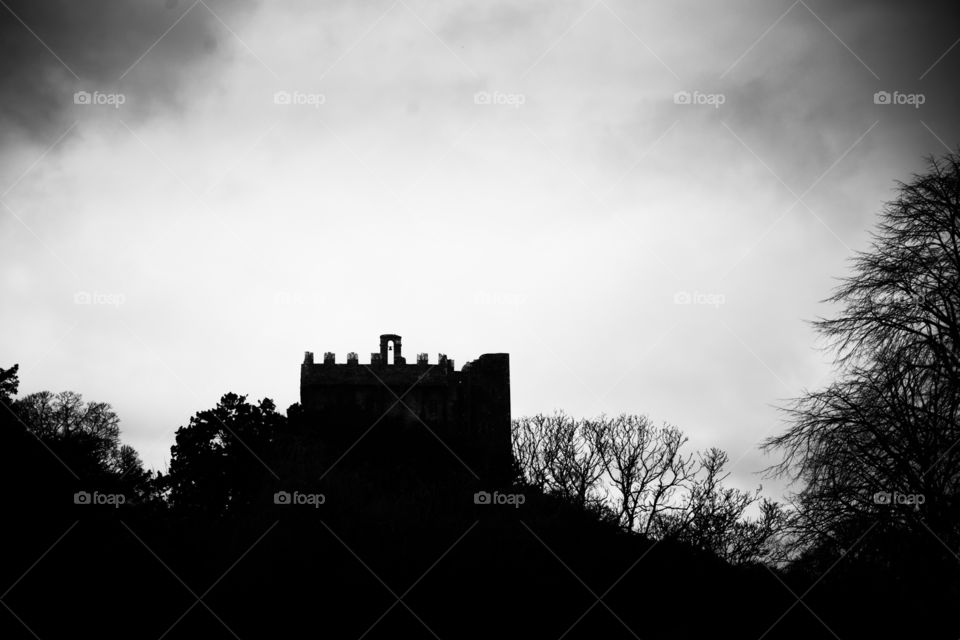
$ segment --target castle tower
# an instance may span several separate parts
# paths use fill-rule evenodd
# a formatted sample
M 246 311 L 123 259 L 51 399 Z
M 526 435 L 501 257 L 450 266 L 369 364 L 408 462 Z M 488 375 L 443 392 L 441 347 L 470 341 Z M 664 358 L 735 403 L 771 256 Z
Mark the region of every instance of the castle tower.
M 384 424 L 395 424 L 399 428 L 419 430 L 425 427 L 460 457 L 488 483 L 509 482 L 511 469 L 511 413 L 509 355 L 505 353 L 483 354 L 457 371 L 453 361 L 441 352 L 436 365 L 430 367 L 427 353 L 416 356 L 416 364 L 407 365 L 402 353 L 401 336 L 394 334 L 381 334 L 379 351 L 371 353 L 370 366 L 361 366 L 356 352 L 348 352 L 346 363 L 338 364 L 334 352 L 324 352 L 322 361 L 316 361 L 313 352 L 305 352 L 300 378 L 300 402 L 305 413 L 314 417 L 321 424 L 353 442 L 353 429 L 367 429 L 389 415 L 390 419 Z M 402 396 L 402 405 L 396 402 Z

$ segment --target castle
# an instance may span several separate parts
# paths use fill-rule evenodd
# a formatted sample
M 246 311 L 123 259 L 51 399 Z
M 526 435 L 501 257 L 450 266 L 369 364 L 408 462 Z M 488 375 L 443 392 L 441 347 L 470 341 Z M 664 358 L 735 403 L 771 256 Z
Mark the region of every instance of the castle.
M 345 364 L 338 364 L 334 353 L 326 352 L 322 362 L 314 362 L 314 353 L 307 351 L 301 368 L 300 404 L 307 413 L 315 415 L 350 415 L 385 418 L 413 428 L 427 428 L 440 439 L 468 443 L 478 473 L 501 478 L 508 473 L 512 458 L 509 367 L 509 353 L 485 354 L 464 365 L 461 371 L 456 371 L 454 361 L 441 353 L 436 364 L 430 364 L 426 353 L 419 353 L 414 364 L 408 364 L 402 354 L 401 336 L 383 333 L 380 337 L 380 350 L 371 354 L 369 365 L 361 365 L 355 352 L 349 353 Z

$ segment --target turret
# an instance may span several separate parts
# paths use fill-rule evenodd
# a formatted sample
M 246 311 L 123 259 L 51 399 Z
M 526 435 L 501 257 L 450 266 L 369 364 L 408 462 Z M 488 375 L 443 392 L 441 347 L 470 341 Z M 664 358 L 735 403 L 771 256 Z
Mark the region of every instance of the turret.
M 401 354 L 401 336 L 394 334 L 382 334 L 380 337 L 380 350 L 381 362 L 384 364 L 404 364 L 405 362 Z

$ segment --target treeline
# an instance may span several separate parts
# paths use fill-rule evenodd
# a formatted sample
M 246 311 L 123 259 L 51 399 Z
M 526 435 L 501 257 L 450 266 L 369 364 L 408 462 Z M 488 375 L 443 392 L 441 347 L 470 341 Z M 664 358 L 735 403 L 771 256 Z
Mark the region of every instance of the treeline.
M 694 453 L 683 449 L 689 440 L 675 425 L 656 425 L 645 415 L 600 416 L 594 419 L 576 419 L 560 412 L 550 415 L 541 414 L 514 420 L 513 449 L 521 480 L 538 490 L 561 496 L 579 506 L 610 513 L 624 530 L 658 540 L 675 540 L 708 551 L 731 563 L 774 562 L 783 558 L 780 540 L 788 514 L 780 503 L 761 496 L 759 487 L 753 493 L 726 486 L 728 455 L 717 447 Z M 747 514 L 755 506 L 756 516 Z
M 513 445 L 516 491 L 533 490 L 559 498 L 602 519 L 616 521 L 624 530 L 657 540 L 668 539 L 696 547 L 734 564 L 770 561 L 778 557 L 778 543 L 786 515 L 781 505 L 754 492 L 725 487 L 727 454 L 715 448 L 695 453 L 683 451 L 688 440 L 675 425 L 656 426 L 646 416 L 622 415 L 613 418 L 575 419 L 561 412 L 513 420 Z M 169 507 L 218 515 L 264 506 L 274 493 L 287 487 L 318 492 L 323 488 L 317 480 L 336 460 L 330 455 L 342 453 L 326 438 L 310 438 L 296 404 L 283 416 L 268 398 L 253 405 L 237 394 L 226 394 L 215 408 L 198 412 L 186 426 L 177 430 L 167 473 L 146 471 L 134 447 L 120 443 L 119 418 L 106 402 L 84 402 L 79 393 L 43 391 L 15 399 L 9 405 L 15 417 L 67 468 L 102 490 L 109 488 L 131 504 L 152 502 Z M 407 470 L 412 477 L 453 472 L 432 467 Z M 17 368 L 0 372 L 9 389 L 15 390 Z M 391 446 L 387 451 L 413 453 L 409 442 L 399 450 Z M 757 516 L 747 517 L 748 510 L 756 505 Z
M 696 454 L 683 451 L 687 438 L 674 425 L 655 426 L 646 416 L 622 415 L 613 418 L 577 419 L 558 412 L 513 420 L 514 492 L 535 491 L 561 499 L 603 521 L 615 521 L 625 530 L 658 540 L 668 539 L 705 550 L 731 563 L 762 562 L 774 559 L 784 517 L 782 506 L 753 492 L 725 487 L 727 454 L 714 448 Z M 123 504 L 146 504 L 219 516 L 265 507 L 275 492 L 289 487 L 318 493 L 339 475 L 321 482 L 343 453 L 324 432 L 317 433 L 295 405 L 282 415 L 268 398 L 254 404 L 235 394 L 226 394 L 215 408 L 195 413 L 188 425 L 177 430 L 167 473 L 146 471 L 134 447 L 120 443 L 119 418 L 106 402 L 85 402 L 78 393 L 41 391 L 16 399 L 17 366 L 1 371 L 9 410 L 67 471 L 82 477 L 88 486 L 122 495 Z M 370 445 L 356 454 L 369 464 L 363 468 L 368 475 L 385 466 L 382 453 L 407 455 L 407 475 L 416 479 L 425 476 L 448 477 L 455 483 L 468 484 L 467 469 L 457 469 L 448 457 L 437 455 L 428 460 L 429 442 L 404 431 L 402 444 L 382 431 L 372 437 Z M 751 519 L 745 514 L 756 504 L 759 515 Z

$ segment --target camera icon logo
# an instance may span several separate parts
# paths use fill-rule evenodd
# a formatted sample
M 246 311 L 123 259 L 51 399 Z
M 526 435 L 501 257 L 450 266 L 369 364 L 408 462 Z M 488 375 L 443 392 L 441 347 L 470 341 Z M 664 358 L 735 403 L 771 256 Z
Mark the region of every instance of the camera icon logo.
M 879 91 L 874 94 L 873 98 L 874 104 L 881 105 L 886 105 L 891 104 L 892 97 L 890 92 L 884 91 Z
M 474 503 L 480 505 L 486 505 L 491 504 L 491 493 L 484 491 L 479 491 L 474 494 Z
M 286 491 L 279 491 L 274 494 L 274 504 L 281 505 L 286 505 L 291 504 L 291 494 Z
M 683 105 L 691 104 L 692 98 L 690 92 L 686 91 L 679 91 L 674 94 L 673 99 L 674 104 Z
M 86 505 L 91 504 L 91 493 L 84 491 L 79 491 L 74 494 L 73 498 L 74 504 L 81 505 Z
M 273 100 L 275 104 L 282 105 L 289 105 L 292 101 L 292 97 L 290 93 L 286 91 L 278 91 L 274 93 Z
M 890 492 L 880 491 L 875 493 L 873 497 L 874 503 L 881 505 L 889 505 L 892 501 L 892 497 Z
M 492 94 L 486 91 L 482 91 L 474 94 L 474 103 L 478 105 L 487 105 L 492 104 Z
M 87 305 L 92 304 L 92 298 L 91 293 L 84 291 L 74 293 L 74 304 L 80 304 Z
M 83 105 L 88 105 L 92 103 L 92 97 L 90 93 L 86 91 L 78 91 L 73 94 L 73 98 L 74 104 Z
M 682 304 L 686 305 L 692 303 L 692 297 L 690 293 L 685 291 L 681 291 L 674 294 L 673 299 L 674 304 Z

